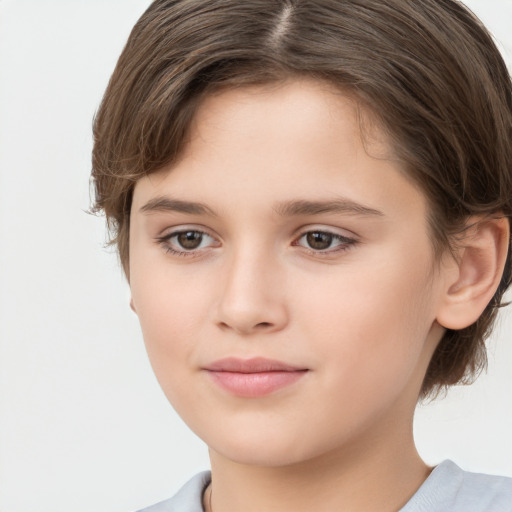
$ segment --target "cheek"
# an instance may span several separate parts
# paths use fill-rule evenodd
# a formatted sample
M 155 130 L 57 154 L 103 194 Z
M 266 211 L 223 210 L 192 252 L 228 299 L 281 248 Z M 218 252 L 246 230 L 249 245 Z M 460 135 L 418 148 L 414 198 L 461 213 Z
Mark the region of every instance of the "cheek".
M 197 347 L 194 342 L 199 338 L 197 324 L 190 315 L 191 309 L 184 300 L 179 300 L 180 294 L 166 293 L 161 295 L 155 294 L 149 297 L 142 295 L 138 297 L 143 306 L 138 314 L 147 354 L 155 376 L 161 388 L 169 401 L 181 415 L 197 402 L 197 396 L 192 396 L 192 391 L 189 385 L 191 376 L 191 368 L 197 359 Z
M 175 282 L 159 279 L 152 284 L 149 276 L 144 276 L 148 278 L 142 287 L 132 286 L 132 291 L 137 308 L 137 312 L 150 358 L 155 354 L 159 357 L 164 357 L 170 360 L 178 362 L 180 353 L 192 350 L 197 342 L 197 332 L 200 328 L 199 318 L 204 317 L 205 310 L 203 306 L 205 301 L 205 294 L 192 284 L 190 290 L 184 292 Z
M 162 261 L 161 254 L 152 260 L 148 254 L 134 246 L 130 262 L 130 284 L 132 297 L 141 327 L 148 356 L 156 376 L 166 394 L 173 391 L 181 379 L 180 375 L 188 365 L 189 361 L 193 359 L 199 326 L 198 320 L 204 313 L 205 289 L 192 279 L 177 278 Z
M 329 377 L 340 382 L 341 389 L 353 390 L 356 386 L 358 396 L 362 399 L 364 395 L 382 391 L 379 387 L 386 386 L 397 389 L 409 379 L 422 359 L 426 343 L 434 318 L 430 291 L 429 269 L 420 262 L 415 267 L 396 260 L 395 264 L 387 264 L 368 266 L 360 271 L 352 271 L 326 281 L 322 287 L 311 282 L 304 288 L 310 290 L 310 297 L 299 306 L 303 313 L 296 316 L 304 319 L 301 326 L 307 338 L 316 340 L 315 348 L 316 356 L 330 367 Z
M 196 317 L 202 314 L 202 306 L 204 302 L 208 283 L 202 282 L 197 276 L 186 264 L 182 265 L 170 264 L 163 250 L 159 248 L 147 247 L 147 241 L 135 235 L 131 238 L 130 277 L 130 288 L 136 311 L 144 333 L 149 341 L 161 341 L 173 339 L 183 330 L 194 325 Z

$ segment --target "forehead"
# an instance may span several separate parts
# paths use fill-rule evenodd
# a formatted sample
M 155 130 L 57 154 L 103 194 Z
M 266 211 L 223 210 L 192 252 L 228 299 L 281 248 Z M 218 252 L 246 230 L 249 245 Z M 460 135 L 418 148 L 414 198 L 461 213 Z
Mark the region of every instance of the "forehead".
M 287 145 L 293 138 L 296 143 L 300 138 L 310 145 L 315 142 L 314 133 L 303 128 L 310 126 L 324 126 L 321 135 L 327 143 L 325 136 L 330 130 L 338 145 L 360 139 L 366 149 L 379 158 L 396 158 L 385 131 L 379 125 L 377 118 L 355 93 L 335 86 L 330 82 L 304 77 L 297 77 L 261 85 L 256 85 L 233 88 L 221 88 L 212 92 L 203 99 L 192 121 L 187 142 L 184 146 L 184 155 L 198 150 L 194 142 L 198 137 L 205 143 L 211 135 L 217 144 L 225 134 L 227 140 L 236 135 L 239 143 L 268 142 L 267 134 L 271 135 L 276 144 L 280 144 L 283 153 L 290 149 Z M 259 129 L 266 124 L 265 132 Z
M 221 90 L 206 97 L 200 106 L 191 124 L 188 140 L 179 159 L 174 164 L 138 181 L 135 190 L 134 202 L 140 207 L 143 195 L 145 200 L 163 193 L 209 203 L 235 206 L 240 198 L 255 199 L 238 206 L 262 205 L 298 198 L 314 199 L 337 196 L 346 196 L 361 203 L 372 202 L 380 209 L 389 198 L 413 198 L 422 205 L 424 201 L 423 195 L 406 177 L 404 167 L 396 158 L 383 130 L 353 96 L 345 94 L 326 83 L 309 80 L 298 80 L 276 84 Z M 399 209 L 401 201 L 393 206 Z

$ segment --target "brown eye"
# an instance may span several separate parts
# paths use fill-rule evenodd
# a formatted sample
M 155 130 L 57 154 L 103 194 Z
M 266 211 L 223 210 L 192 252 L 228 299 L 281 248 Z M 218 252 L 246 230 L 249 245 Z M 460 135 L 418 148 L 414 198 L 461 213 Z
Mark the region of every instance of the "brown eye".
M 220 242 L 210 235 L 200 230 L 186 229 L 181 230 L 177 230 L 169 234 L 156 238 L 156 242 L 163 248 L 165 252 L 174 256 L 191 257 L 196 257 L 209 253 L 209 249 L 221 247 Z
M 314 230 L 306 232 L 296 240 L 294 241 L 292 245 L 299 246 L 309 250 L 310 253 L 327 256 L 341 253 L 356 245 L 357 243 L 355 239 L 346 237 L 340 234 L 334 233 L 327 231 L 316 231 Z
M 203 238 L 203 233 L 196 231 L 186 231 L 180 233 L 176 235 L 176 241 L 183 249 L 190 250 L 197 249 L 201 245 Z
M 306 234 L 306 240 L 307 244 L 311 249 L 318 250 L 325 250 L 331 247 L 334 237 L 332 234 L 323 232 L 310 232 Z

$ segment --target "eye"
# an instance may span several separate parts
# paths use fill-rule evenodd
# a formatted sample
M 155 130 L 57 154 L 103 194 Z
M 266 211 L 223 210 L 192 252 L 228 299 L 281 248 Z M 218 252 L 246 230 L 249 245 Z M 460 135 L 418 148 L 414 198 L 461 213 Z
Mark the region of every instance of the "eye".
M 175 235 L 170 239 L 175 239 L 176 243 L 182 248 L 187 250 L 191 250 L 199 248 L 203 242 L 203 238 L 206 236 L 202 233 L 197 231 L 185 231 Z
M 185 256 L 188 255 L 193 255 L 196 251 L 217 245 L 216 241 L 213 237 L 202 231 L 191 229 L 186 229 L 184 230 L 176 231 L 162 237 L 157 238 L 157 242 L 162 245 L 167 252 L 173 254 Z
M 326 231 L 315 230 L 304 233 L 300 236 L 294 244 L 295 245 L 301 246 L 314 252 L 321 252 L 330 253 L 345 250 L 357 242 L 355 240 L 344 236 Z

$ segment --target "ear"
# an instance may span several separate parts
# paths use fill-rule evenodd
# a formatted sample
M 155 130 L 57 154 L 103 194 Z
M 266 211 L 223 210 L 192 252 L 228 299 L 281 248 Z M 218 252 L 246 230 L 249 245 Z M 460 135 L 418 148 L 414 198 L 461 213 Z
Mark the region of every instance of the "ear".
M 134 305 L 133 298 L 130 298 L 130 302 L 129 303 L 130 307 L 135 314 L 137 314 L 137 312 Z
M 467 229 L 456 258 L 452 258 L 443 269 L 447 277 L 441 304 L 437 316 L 437 322 L 445 328 L 453 330 L 460 330 L 476 322 L 494 295 L 500 282 L 508 253 L 510 230 L 509 221 L 505 218 L 471 217 L 467 223 Z

